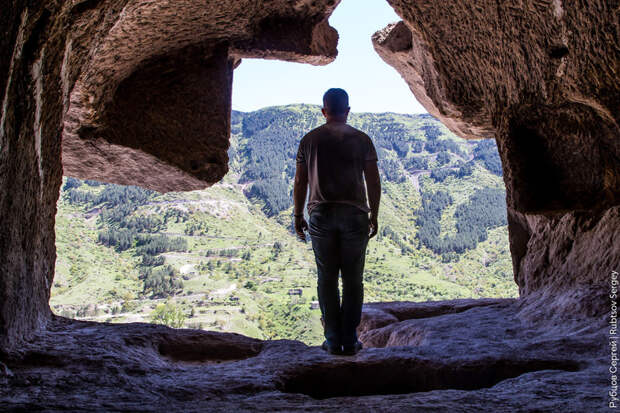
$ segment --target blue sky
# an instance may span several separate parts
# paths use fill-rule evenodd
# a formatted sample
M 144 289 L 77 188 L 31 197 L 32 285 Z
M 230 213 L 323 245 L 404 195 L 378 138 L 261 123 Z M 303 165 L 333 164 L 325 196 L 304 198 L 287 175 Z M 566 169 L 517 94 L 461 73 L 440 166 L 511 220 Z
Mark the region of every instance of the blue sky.
M 232 104 L 233 110 L 250 111 L 269 106 L 296 103 L 320 104 L 324 91 L 331 87 L 342 87 L 349 93 L 351 110 L 355 112 L 427 113 L 425 109 L 418 103 L 405 82 L 395 70 L 380 59 L 372 47 L 371 35 L 388 24 L 400 20 L 385 0 L 342 0 L 330 18 L 330 25 L 338 30 L 340 37 L 338 45 L 339 54 L 334 62 L 326 66 L 313 66 L 305 64 L 257 59 L 245 59 L 234 72 Z

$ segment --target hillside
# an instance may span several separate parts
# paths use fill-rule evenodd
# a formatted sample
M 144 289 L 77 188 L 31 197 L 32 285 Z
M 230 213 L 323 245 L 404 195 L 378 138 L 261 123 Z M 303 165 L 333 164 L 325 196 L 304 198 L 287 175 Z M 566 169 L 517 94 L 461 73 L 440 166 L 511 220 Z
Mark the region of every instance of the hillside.
M 229 172 L 222 182 L 202 191 L 162 194 L 137 188 L 66 179 L 59 200 L 56 225 L 58 258 L 51 302 L 54 312 L 71 317 L 112 322 L 155 321 L 172 325 L 237 332 L 260 338 L 296 338 L 315 345 L 321 341 L 320 312 L 313 303 L 316 299 L 316 272 L 311 246 L 295 239 L 291 226 L 292 184 L 297 146 L 304 133 L 323 122 L 319 107 L 306 104 L 267 108 L 249 113 L 233 112 Z M 464 297 L 508 297 L 517 295 L 508 248 L 503 181 L 497 151 L 493 141 L 462 141 L 429 115 L 352 114 L 349 123 L 369 133 L 378 151 L 383 185 L 379 235 L 369 244 L 365 275 L 365 301 L 430 300 Z

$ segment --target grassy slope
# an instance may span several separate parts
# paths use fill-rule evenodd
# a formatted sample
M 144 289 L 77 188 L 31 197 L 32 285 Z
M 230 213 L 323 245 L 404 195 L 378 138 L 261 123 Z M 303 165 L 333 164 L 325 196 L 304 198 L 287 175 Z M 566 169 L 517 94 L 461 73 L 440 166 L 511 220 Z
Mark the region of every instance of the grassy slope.
M 209 230 L 203 235 L 184 235 L 187 222 L 170 222 L 164 232 L 188 239 L 189 251 L 164 253 L 167 263 L 185 272 L 183 291 L 171 298 L 187 313 L 186 326 L 236 332 L 260 338 L 296 338 L 315 345 L 321 341 L 319 310 L 311 310 L 309 303 L 316 299 L 316 272 L 310 244 L 298 242 L 290 231 L 290 209 L 268 219 L 261 211 L 261 203 L 248 201 L 243 192 L 245 185 L 236 184 L 243 166 L 243 159 L 237 158 L 231 161 L 231 172 L 223 182 L 203 191 L 155 195 L 148 204 L 139 209 L 136 214 L 164 214 L 167 209 L 173 208 L 188 211 L 192 220 L 205 223 Z M 441 258 L 419 244 L 416 238 L 415 211 L 420 205 L 420 194 L 408 178 L 404 183 L 384 182 L 380 221 L 380 225 L 391 227 L 414 252 L 402 255 L 400 247 L 387 237 L 378 235 L 369 245 L 365 275 L 365 301 L 412 300 L 428 300 L 464 297 L 515 296 L 517 292 L 512 276 L 506 226 L 490 230 L 488 239 L 452 262 L 443 263 Z M 96 243 L 97 231 L 97 213 L 89 213 L 91 207 L 70 205 L 61 195 L 56 224 L 58 257 L 51 301 L 52 307 L 58 314 L 111 322 L 147 321 L 155 306 L 164 300 L 143 295 L 133 249 L 120 253 Z M 503 187 L 501 179 L 477 164 L 473 175 L 462 179 L 451 177 L 438 184 L 426 176 L 419 177 L 423 190 L 447 190 L 456 202 L 444 212 L 441 223 L 446 234 L 455 231 L 453 214 L 457 205 L 466 202 L 475 189 L 492 186 Z M 430 122 L 438 124 L 430 118 L 390 114 L 352 116 L 351 124 L 362 128 L 379 118 L 404 125 L 419 139 L 425 139 L 418 127 Z M 250 259 L 220 257 L 217 250 L 231 248 L 250 252 Z M 316 108 L 305 105 L 291 105 L 286 109 L 318 116 Z M 241 148 L 245 138 L 238 133 L 232 137 L 232 147 Z M 448 139 L 457 140 L 466 154 L 471 153 L 471 146 L 448 133 Z M 299 297 L 286 294 L 290 288 L 303 288 L 303 295 Z M 101 188 L 82 185 L 81 189 L 97 192 Z M 283 245 L 280 253 L 273 251 L 276 241 Z M 397 156 L 394 152 L 385 151 L 385 156 Z M 212 269 L 205 268 L 212 261 Z

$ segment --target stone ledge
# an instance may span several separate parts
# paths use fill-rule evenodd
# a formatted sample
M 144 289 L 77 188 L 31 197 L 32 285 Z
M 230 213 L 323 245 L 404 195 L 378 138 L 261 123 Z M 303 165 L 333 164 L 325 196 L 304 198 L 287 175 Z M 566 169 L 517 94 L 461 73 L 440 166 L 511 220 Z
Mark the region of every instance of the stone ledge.
M 339 411 L 355 408 L 365 410 L 400 411 L 416 407 L 440 411 L 451 409 L 458 411 L 477 409 L 503 411 L 527 408 L 534 410 L 594 411 L 604 406 L 606 393 L 604 348 L 607 343 L 603 324 L 598 320 L 566 321 L 567 334 L 547 333 L 547 325 L 524 322 L 517 317 L 518 300 L 454 300 L 435 303 L 372 303 L 366 315 L 366 324 L 377 309 L 409 308 L 409 314 L 420 315 L 415 309 L 424 309 L 430 317 L 404 319 L 379 328 L 367 328 L 362 337 L 367 347 L 353 357 L 331 356 L 320 349 L 292 340 L 261 341 L 236 334 L 174 329 L 148 324 L 103 324 L 70 320 L 56 317 L 47 329 L 14 354 L 2 356 L 0 374 L 0 404 L 10 409 L 90 409 L 152 411 L 170 410 L 257 411 L 292 410 Z M 371 348 L 376 337 L 389 337 L 382 348 Z M 411 332 L 423 331 L 423 339 L 411 343 Z

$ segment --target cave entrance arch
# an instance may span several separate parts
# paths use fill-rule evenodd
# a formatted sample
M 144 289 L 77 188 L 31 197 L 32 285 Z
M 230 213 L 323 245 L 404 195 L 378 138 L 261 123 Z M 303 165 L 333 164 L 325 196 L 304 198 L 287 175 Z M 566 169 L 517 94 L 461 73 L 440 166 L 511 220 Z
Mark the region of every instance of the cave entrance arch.
M 366 282 L 366 301 L 414 300 L 418 301 L 470 297 L 512 296 L 515 292 L 509 260 L 502 186 L 500 162 L 495 149 L 488 145 L 466 145 L 430 116 L 352 114 L 352 123 L 368 132 L 374 139 L 382 158 L 381 167 L 383 177 L 392 189 L 384 199 L 386 219 L 378 238 L 380 246 L 373 245 L 369 251 Z M 277 262 L 251 269 L 241 257 L 255 248 L 284 244 L 284 249 L 297 248 L 290 240 L 268 239 L 266 230 L 260 241 L 251 236 L 230 241 L 232 249 L 209 244 L 213 237 L 234 235 L 218 233 L 218 226 L 197 221 L 202 211 L 194 208 L 213 208 L 218 199 L 205 201 L 203 205 L 190 199 L 154 200 L 156 212 L 150 216 L 144 204 L 148 196 L 134 190 L 98 187 L 97 182 L 66 182 L 60 213 L 65 213 L 66 205 L 90 205 L 84 213 L 85 223 L 97 218 L 96 241 L 119 252 L 132 250 L 140 257 L 135 265 L 126 256 L 100 254 L 108 269 L 80 257 L 84 247 L 72 247 L 65 233 L 59 239 L 62 250 L 57 262 L 57 274 L 52 291 L 52 308 L 56 314 L 96 321 L 150 321 L 168 295 L 173 295 L 179 306 L 168 309 L 170 326 L 183 324 L 172 316 L 177 309 L 185 314 L 187 327 L 219 329 L 257 335 L 257 324 L 270 333 L 259 338 L 273 337 L 273 330 L 264 326 L 280 312 L 252 315 L 253 323 L 235 313 L 239 310 L 245 315 L 245 284 L 256 290 L 256 283 L 279 277 L 287 266 L 276 267 Z M 302 106 L 245 113 L 233 111 L 231 118 L 232 146 L 227 150 L 231 164 L 246 164 L 242 168 L 228 172 L 241 176 L 227 183 L 242 184 L 247 197 L 265 202 L 264 212 L 273 219 L 291 206 L 287 189 L 294 173 L 294 150 L 305 129 L 318 125 L 321 117 L 316 107 Z M 193 78 L 198 67 L 191 65 L 166 73 L 164 80 L 168 86 L 162 95 L 150 91 L 153 82 L 173 61 L 169 58 L 155 62 L 121 83 L 113 99 L 136 107 L 129 115 L 114 107 L 108 116 L 125 135 L 134 136 L 145 126 L 139 120 L 147 114 L 149 128 L 158 129 L 167 121 L 175 122 L 156 106 L 181 102 L 168 98 L 168 93 L 200 86 L 180 77 Z M 316 310 L 292 315 L 290 320 L 277 320 L 277 324 L 299 324 L 293 320 L 310 314 L 312 338 L 281 330 L 276 337 L 300 339 L 317 345 L 320 341 L 314 290 L 313 259 L 306 253 L 298 270 L 304 280 L 275 286 L 285 297 L 287 292 L 304 286 L 304 296 L 300 299 L 293 295 L 289 305 L 299 304 Z M 364 67 L 364 77 L 377 79 L 377 67 L 362 59 L 346 64 L 349 74 Z M 340 32 L 345 42 L 339 60 L 350 59 L 360 46 L 350 44 L 350 37 L 361 33 Z M 100 274 L 102 287 L 92 285 L 91 303 L 73 289 L 83 289 L 92 284 L 92 274 Z M 491 200 L 496 211 L 490 222 L 475 226 Z M 227 285 L 216 288 L 213 280 L 200 278 L 207 271 L 227 280 Z M 368 105 L 369 99 L 359 95 L 365 89 L 354 89 L 352 106 Z M 268 153 L 261 152 L 270 140 L 269 135 L 276 136 L 278 149 Z M 461 253 L 475 249 L 481 241 L 478 256 L 459 259 Z M 272 160 L 267 171 L 249 165 L 267 159 Z M 253 82 L 267 83 L 265 71 L 254 73 Z M 448 192 L 461 185 L 468 187 L 454 198 Z M 487 243 L 487 225 L 504 227 L 494 231 Z M 384 66 L 369 42 L 367 48 L 378 64 Z M 361 77 L 349 85 L 371 87 Z M 142 93 L 155 93 L 144 107 Z M 412 218 L 416 210 L 418 216 L 417 227 L 425 232 L 415 230 Z M 275 93 L 286 84 L 271 84 L 270 89 Z M 235 71 L 245 70 L 244 66 L 256 67 L 246 60 Z M 322 93 L 318 78 L 313 99 Z M 332 72 L 330 79 L 352 81 Z M 373 24 L 364 36 L 369 38 L 378 25 Z M 211 291 L 226 291 L 222 297 L 210 296 Z M 399 82 L 398 87 L 404 88 L 400 77 L 385 66 Z M 308 72 L 297 74 L 297 82 L 307 78 Z M 386 90 L 379 98 L 395 100 Z M 420 186 L 430 176 L 430 190 Z M 266 301 L 277 302 L 279 297 L 273 293 Z M 146 297 L 135 287 L 143 284 Z M 61 231 L 75 232 L 66 224 Z M 283 152 L 286 158 L 280 166 L 279 157 Z M 256 222 L 248 222 L 246 229 L 252 229 Z M 135 211 L 127 211 L 127 205 L 135 205 Z M 182 262 L 178 259 L 183 253 L 188 261 Z M 415 103 L 407 91 L 407 102 Z M 131 126 L 124 128 L 119 123 L 127 122 Z M 399 189 L 410 183 L 414 188 Z M 236 87 L 247 87 L 247 80 Z M 71 125 L 64 132 L 71 136 Z M 77 217 L 70 223 L 75 229 Z M 456 235 L 445 236 L 451 229 Z M 360 20 L 363 10 L 354 17 Z M 216 62 L 210 57 L 206 65 Z M 412 256 L 416 249 L 424 252 Z M 127 204 L 116 204 L 122 198 Z M 185 281 L 184 291 L 178 287 Z M 94 136 L 100 132 L 88 130 Z M 438 227 L 443 234 L 433 232 Z
M 69 175 L 138 184 L 161 190 L 189 190 L 220 179 L 226 172 L 230 76 L 239 56 L 277 58 L 324 64 L 335 57 L 335 33 L 325 22 L 336 1 L 262 2 L 120 1 L 13 1 L 3 10 L 0 19 L 5 34 L 0 40 L 0 188 L 0 375 L 2 404 L 17 409 L 101 409 L 102 405 L 123 410 L 160 409 L 173 403 L 191 410 L 206 406 L 230 410 L 248 401 L 285 410 L 308 406 L 307 394 L 316 408 L 350 407 L 408 409 L 413 405 L 459 406 L 469 410 L 534 409 L 597 411 L 607 403 L 608 383 L 600 380 L 601 371 L 608 371 L 609 338 L 610 290 L 620 262 L 617 230 L 620 226 L 619 59 L 617 2 L 608 0 L 585 2 L 452 2 L 450 9 L 435 1 L 389 0 L 404 22 L 387 28 L 377 39 L 384 58 L 401 72 L 420 101 L 459 136 L 495 136 L 503 163 L 513 264 L 521 296 L 516 302 L 465 310 L 457 306 L 441 309 L 426 305 L 412 309 L 397 305 L 375 310 L 376 341 L 405 344 L 352 361 L 337 363 L 360 377 L 394 376 L 390 363 L 435 375 L 418 387 L 409 382 L 392 381 L 399 391 L 445 389 L 442 377 L 455 380 L 448 396 L 442 391 L 381 398 L 372 397 L 386 390 L 355 381 L 346 393 L 335 394 L 328 381 L 321 381 L 334 362 L 299 343 L 263 341 L 205 332 L 173 331 L 150 325 L 87 323 L 52 317 L 48 302 L 54 267 L 54 214 L 64 167 Z M 162 102 L 181 120 L 177 125 L 161 122 Z M 472 361 L 486 363 L 487 381 L 471 374 Z M 212 119 L 221 129 L 206 130 L 191 119 Z M 166 88 L 174 78 L 180 81 L 166 93 L 147 87 L 156 83 Z M 201 103 L 200 117 L 186 102 Z M 121 124 L 118 115 L 126 113 L 133 123 Z M 532 167 L 547 175 L 540 184 Z M 402 318 L 425 316 L 407 324 Z M 455 342 L 464 355 L 454 353 Z
M 120 183 L 135 183 L 160 191 L 196 189 L 220 179 L 226 172 L 232 71 L 241 57 L 256 57 L 324 64 L 335 59 L 337 34 L 326 21 L 338 3 L 332 0 L 295 4 L 238 2 L 201 5 L 189 0 L 175 4 L 135 1 L 116 5 L 81 2 L 28 5 L 16 2 L 2 18 L 8 34 L 1 45 L 3 101 L 2 110 L 2 214 L 12 220 L 3 220 L 2 257 L 2 341 L 13 344 L 50 321 L 48 301 L 55 255 L 53 237 L 54 211 L 63 169 L 69 175 Z M 585 279 L 593 285 L 605 284 L 602 277 L 618 259 L 617 249 L 603 236 L 604 258 L 582 257 L 573 246 L 586 241 L 585 233 L 613 228 L 618 200 L 618 135 L 617 50 L 614 42 L 587 42 L 577 35 L 586 27 L 593 38 L 604 38 L 618 26 L 613 13 L 591 13 L 589 7 L 609 7 L 606 2 L 563 9 L 561 1 L 540 6 L 537 30 L 513 23 L 530 11 L 509 7 L 470 9 L 466 3 L 455 5 L 454 13 L 444 14 L 439 6 L 391 0 L 391 4 L 404 21 L 379 32 L 374 40 L 378 53 L 404 76 L 420 103 L 452 130 L 462 137 L 495 137 L 499 145 L 507 186 L 508 213 L 515 278 L 523 295 L 542 291 L 551 283 L 565 293 Z M 545 247 L 555 228 L 566 228 L 561 235 L 563 249 Z M 578 63 L 584 61 L 610 70 L 584 71 Z M 538 42 L 538 32 L 549 33 L 548 42 Z M 552 198 L 544 191 L 547 186 L 556 188 Z M 543 173 L 545 186 L 533 181 Z M 225 16 L 247 16 L 229 22 Z M 173 113 L 178 122 L 167 122 Z

